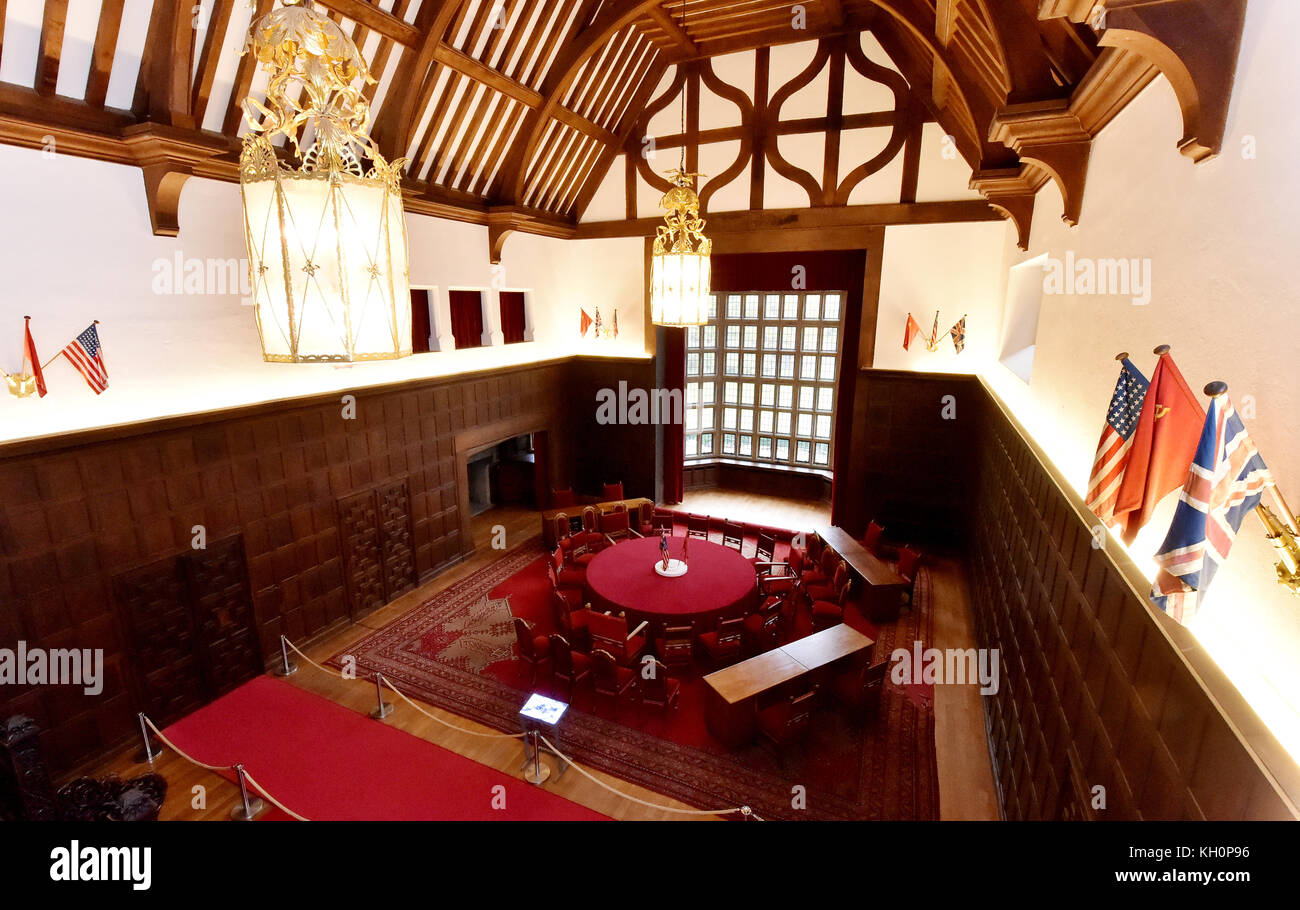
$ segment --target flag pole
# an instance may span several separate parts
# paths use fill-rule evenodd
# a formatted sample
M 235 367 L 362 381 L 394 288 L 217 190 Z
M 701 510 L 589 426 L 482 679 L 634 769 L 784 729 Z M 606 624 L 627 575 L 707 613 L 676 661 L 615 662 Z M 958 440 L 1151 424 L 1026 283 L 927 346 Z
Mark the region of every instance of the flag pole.
M 1273 546 L 1280 560 L 1277 564 L 1278 581 L 1300 596 L 1300 545 L 1297 541 L 1296 517 L 1287 504 L 1275 482 L 1269 489 L 1282 515 L 1281 519 L 1261 501 L 1253 510 L 1264 528 L 1266 537 Z M 1215 380 L 1204 386 L 1204 393 L 1213 400 L 1226 395 L 1228 387 L 1225 382 Z
M 1126 350 L 1117 354 L 1114 359 L 1119 362 L 1121 362 L 1129 357 L 1129 354 Z

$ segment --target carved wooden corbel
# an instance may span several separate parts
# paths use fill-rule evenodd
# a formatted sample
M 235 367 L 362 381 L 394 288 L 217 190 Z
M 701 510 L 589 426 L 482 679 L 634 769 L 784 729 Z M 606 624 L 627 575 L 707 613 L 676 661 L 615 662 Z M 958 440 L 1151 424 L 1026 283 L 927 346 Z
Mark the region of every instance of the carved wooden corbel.
M 1023 251 L 1028 251 L 1037 187 L 1029 168 L 1023 164 L 1008 168 L 985 168 L 973 172 L 969 186 L 983 195 L 991 206 L 1013 222 L 1017 230 L 1017 246 Z
M 1216 155 L 1221 148 L 1244 25 L 1247 0 L 1108 0 L 1099 45 L 1128 49 L 1154 64 L 1169 81 L 1182 113 L 1184 132 L 1178 144 L 1180 152 L 1198 163 Z
M 1072 226 L 1078 223 L 1082 202 L 1092 139 L 1070 107 L 1069 100 L 1060 98 L 1009 105 L 997 111 L 990 126 L 989 138 L 1012 147 L 1017 153 L 1022 163 L 1032 163 L 1047 172 L 1057 184 L 1064 201 L 1063 221 Z
M 150 219 L 154 235 L 176 237 L 179 233 L 178 212 L 182 188 L 190 177 L 203 172 L 204 166 L 220 167 L 220 157 L 232 155 L 232 143 L 222 137 L 207 138 L 192 131 L 157 123 L 141 123 L 123 128 L 122 138 L 134 160 L 142 169 Z

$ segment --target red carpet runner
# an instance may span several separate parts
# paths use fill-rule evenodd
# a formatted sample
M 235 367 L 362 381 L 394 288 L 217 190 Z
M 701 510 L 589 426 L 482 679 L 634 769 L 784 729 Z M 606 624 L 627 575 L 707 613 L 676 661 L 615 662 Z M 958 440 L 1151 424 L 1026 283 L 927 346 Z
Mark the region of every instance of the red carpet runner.
M 249 774 L 287 808 L 311 820 L 603 820 L 604 816 L 521 780 L 483 765 L 274 678 L 261 676 L 165 729 L 164 734 L 181 749 L 201 761 L 218 766 L 242 762 Z M 505 787 L 505 809 L 492 809 L 493 787 Z M 272 806 L 272 817 L 286 817 Z
M 779 757 L 757 744 L 729 751 L 710 737 L 704 722 L 704 682 L 697 675 L 684 677 L 680 708 L 666 718 L 625 704 L 615 716 L 606 702 L 593 706 L 589 687 L 582 687 L 560 726 L 561 747 L 578 761 L 704 809 L 751 804 L 762 818 L 820 819 L 935 819 L 939 817 L 931 687 L 886 685 L 878 718 L 861 727 L 830 706 L 819 712 L 805 748 L 794 748 Z M 510 614 L 529 619 L 543 635 L 552 631 L 545 561 L 536 539 L 504 554 L 500 559 L 347 649 L 363 674 L 379 670 L 410 695 L 502 730 L 518 730 L 517 713 L 529 690 L 529 669 L 511 656 Z M 915 609 L 904 610 L 898 621 L 876 629 L 851 605 L 846 620 L 876 639 L 876 661 L 885 660 L 895 647 L 932 642 L 932 590 L 928 570 L 922 569 L 917 582 Z M 556 689 L 544 673 L 535 688 L 568 701 L 563 683 Z M 806 787 L 807 808 L 792 808 L 792 786 Z M 806 610 L 794 630 L 797 637 L 811 632 Z

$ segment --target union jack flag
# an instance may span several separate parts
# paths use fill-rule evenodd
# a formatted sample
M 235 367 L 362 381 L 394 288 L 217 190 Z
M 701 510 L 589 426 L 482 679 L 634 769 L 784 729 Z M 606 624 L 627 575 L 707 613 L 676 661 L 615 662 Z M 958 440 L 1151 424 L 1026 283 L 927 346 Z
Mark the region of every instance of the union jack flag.
M 1244 517 L 1258 505 L 1265 490 L 1275 485 L 1273 478 L 1227 395 L 1212 399 L 1203 431 L 1168 533 L 1155 558 L 1160 569 L 1153 586 L 1152 601 L 1184 626 L 1192 619 L 1219 566 L 1225 561 Z
M 1128 358 L 1124 358 L 1098 446 L 1089 482 L 1086 504 L 1103 522 L 1109 524 L 1115 521 L 1114 510 L 1118 493 L 1128 462 L 1132 439 L 1149 385 L 1148 381 Z

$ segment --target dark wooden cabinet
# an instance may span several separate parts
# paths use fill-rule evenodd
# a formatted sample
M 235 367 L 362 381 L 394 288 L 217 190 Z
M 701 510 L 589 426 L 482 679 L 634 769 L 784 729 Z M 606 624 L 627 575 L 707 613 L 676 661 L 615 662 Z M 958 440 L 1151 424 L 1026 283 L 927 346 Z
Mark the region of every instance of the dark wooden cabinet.
M 348 594 L 353 618 L 380 607 L 414 588 L 418 583 L 413 542 L 409 487 L 404 479 L 343 497 L 338 503 L 345 552 Z
M 133 569 L 114 578 L 115 598 L 131 655 L 132 680 L 139 705 L 157 725 L 172 722 L 262 672 L 263 668 L 249 595 L 242 539 L 234 537 Z

